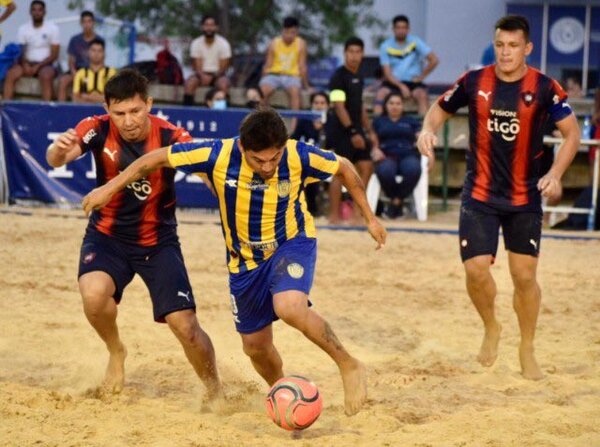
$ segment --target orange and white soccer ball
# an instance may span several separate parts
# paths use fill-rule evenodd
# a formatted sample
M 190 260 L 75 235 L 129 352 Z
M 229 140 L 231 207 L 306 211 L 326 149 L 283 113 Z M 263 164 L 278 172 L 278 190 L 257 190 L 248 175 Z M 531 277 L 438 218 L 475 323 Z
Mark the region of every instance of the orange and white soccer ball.
M 278 379 L 269 392 L 266 399 L 266 404 L 267 412 L 275 424 L 287 430 L 302 430 L 307 428 L 314 423 L 321 414 L 323 402 L 317 386 L 310 380 L 301 376 L 294 375 Z

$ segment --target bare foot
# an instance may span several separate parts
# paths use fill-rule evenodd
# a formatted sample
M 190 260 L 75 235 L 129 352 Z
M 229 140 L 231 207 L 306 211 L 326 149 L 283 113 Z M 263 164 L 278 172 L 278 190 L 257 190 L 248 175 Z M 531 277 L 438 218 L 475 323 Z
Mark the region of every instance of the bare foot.
M 343 368 L 340 368 L 343 383 L 345 398 L 345 411 L 346 415 L 353 415 L 359 412 L 367 397 L 367 387 L 366 370 L 364 366 L 360 361 L 354 359 L 351 363 Z
M 495 325 L 485 329 L 485 333 L 477 359 L 482 366 L 489 367 L 493 365 L 497 358 L 498 354 L 498 346 L 502 329 L 502 327 L 498 322 Z
M 122 391 L 124 382 L 124 363 L 127 356 L 127 350 L 123 344 L 121 344 L 121 348 L 115 352 L 110 353 L 109 360 L 107 367 L 104 381 L 102 385 L 102 388 L 109 392 L 116 394 L 120 393 Z
M 521 373 L 524 378 L 530 380 L 541 380 L 544 376 L 535 359 L 533 346 L 526 347 L 524 346 L 520 346 L 519 351 L 519 355 L 522 371 Z

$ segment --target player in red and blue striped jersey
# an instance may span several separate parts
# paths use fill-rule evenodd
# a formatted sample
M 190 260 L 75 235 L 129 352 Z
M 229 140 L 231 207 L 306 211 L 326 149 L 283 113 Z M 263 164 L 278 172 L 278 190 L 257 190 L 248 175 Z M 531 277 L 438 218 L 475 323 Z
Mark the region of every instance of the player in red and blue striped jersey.
M 118 304 L 125 288 L 137 272 L 145 282 L 151 295 L 155 321 L 167 323 L 181 343 L 190 362 L 207 387 L 209 399 L 218 395 L 221 388 L 216 368 L 214 351 L 210 338 L 200 327 L 195 312 L 196 307 L 176 231 L 174 170 L 161 169 L 140 178 L 125 190 L 115 195 L 105 208 L 92 213 L 82 245 L 79 268 L 79 286 L 86 316 L 109 350 L 109 362 L 104 384 L 110 391 L 120 391 L 123 385 L 126 350 L 120 338 L 116 321 Z M 147 80 L 135 70 L 124 70 L 106 82 L 105 93 L 107 115 L 90 117 L 80 122 L 76 127 L 61 134 L 49 148 L 47 154 L 49 164 L 56 167 L 69 163 L 87 151 L 91 152 L 95 160 L 98 186 L 106 184 L 137 159 L 166 145 L 193 141 L 188 132 L 150 114 L 153 99 L 148 97 Z
M 466 74 L 431 107 L 425 118 L 417 144 L 421 153 L 434 160 L 433 149 L 437 141 L 435 133 L 447 119 L 461 107 L 469 106 L 470 139 L 467 154 L 467 171 L 463 190 L 459 229 L 460 250 L 466 273 L 467 290 L 484 323 L 485 333 L 478 359 L 483 366 L 491 366 L 496 359 L 501 327 L 495 316 L 494 303 L 497 288 L 489 271 L 498 247 L 498 231 L 502 228 L 514 289 L 514 307 L 518 317 L 521 334 L 519 356 L 523 377 L 530 379 L 540 379 L 542 374 L 534 355 L 534 337 L 541 299 L 541 293 L 536 278 L 542 223 L 541 196 L 553 197 L 560 193 L 562 176 L 574 157 L 579 144 L 579 130 L 565 93 L 556 81 L 526 65 L 526 58 L 534 48 L 529 39 L 529 23 L 522 16 L 507 16 L 496 22 L 494 43 L 497 63 Z M 540 175 L 544 124 L 549 117 L 553 120 L 565 139 L 551 168 L 545 176 Z

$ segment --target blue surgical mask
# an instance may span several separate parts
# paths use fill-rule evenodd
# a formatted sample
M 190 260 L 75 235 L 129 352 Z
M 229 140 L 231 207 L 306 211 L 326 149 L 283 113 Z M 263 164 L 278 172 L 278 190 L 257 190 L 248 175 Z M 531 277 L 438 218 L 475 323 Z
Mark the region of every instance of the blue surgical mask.
M 227 107 L 227 101 L 224 99 L 218 99 L 213 101 L 212 109 L 219 110 L 225 110 Z

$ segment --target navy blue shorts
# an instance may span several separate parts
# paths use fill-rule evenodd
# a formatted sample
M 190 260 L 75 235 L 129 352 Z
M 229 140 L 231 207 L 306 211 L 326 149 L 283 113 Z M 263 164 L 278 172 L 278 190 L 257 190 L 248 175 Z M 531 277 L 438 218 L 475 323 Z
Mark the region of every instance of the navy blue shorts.
M 121 242 L 112 237 L 96 232 L 88 232 L 84 238 L 81 250 L 78 277 L 93 271 L 102 271 L 111 276 L 116 288 L 114 298 L 118 305 L 121 300 L 123 291 L 133 278 L 136 273 L 140 275 L 149 290 L 153 305 L 154 320 L 158 322 L 165 322 L 164 317 L 172 312 L 196 308 L 192 290 L 184 262 L 179 242 L 175 239 L 152 247 L 141 247 Z
M 230 274 L 229 278 L 231 305 L 233 315 L 237 331 L 241 333 L 253 333 L 269 325 L 278 318 L 274 311 L 273 300 L 273 294 L 295 289 L 309 295 L 313 280 L 316 258 L 316 239 L 299 236 L 284 242 L 270 258 L 263 262 L 256 268 L 247 272 Z
M 461 258 L 463 262 L 476 256 L 483 255 L 491 255 L 495 257 L 497 252 L 499 236 L 499 229 L 502 228 L 505 249 L 515 253 L 538 257 L 540 249 L 542 221 L 542 213 L 533 211 L 510 211 L 500 210 L 484 203 L 473 200 L 467 202 L 463 201 L 461 208 L 459 224 L 459 237 Z

